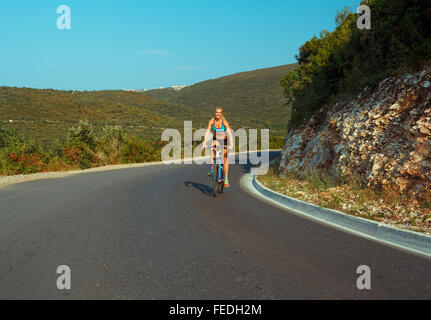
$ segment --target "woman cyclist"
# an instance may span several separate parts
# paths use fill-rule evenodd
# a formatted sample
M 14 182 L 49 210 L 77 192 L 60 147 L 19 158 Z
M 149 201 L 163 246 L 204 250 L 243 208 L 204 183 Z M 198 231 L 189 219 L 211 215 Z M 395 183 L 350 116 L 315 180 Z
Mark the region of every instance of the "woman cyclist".
M 212 146 L 215 147 L 220 145 L 224 145 L 224 174 L 225 172 L 224 186 L 229 189 L 229 181 L 228 177 L 229 171 L 228 154 L 228 150 L 232 150 L 232 143 L 233 139 L 231 130 L 230 126 L 228 122 L 223 116 L 223 107 L 216 107 L 215 117 L 209 121 L 207 131 L 205 135 L 203 146 L 204 148 L 206 145 L 211 131 L 213 133 L 213 139 Z M 214 168 L 213 163 L 210 170 L 209 176 L 213 176 L 214 172 Z M 213 148 L 212 156 L 212 164 L 216 154 L 216 150 L 217 149 Z

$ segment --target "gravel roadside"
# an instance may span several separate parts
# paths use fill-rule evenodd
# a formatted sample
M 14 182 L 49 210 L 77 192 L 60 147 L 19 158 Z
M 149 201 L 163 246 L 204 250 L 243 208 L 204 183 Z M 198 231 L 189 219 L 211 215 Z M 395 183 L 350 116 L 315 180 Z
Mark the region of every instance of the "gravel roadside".
M 77 174 L 105 171 L 131 168 L 135 168 L 159 165 L 164 164 L 161 162 L 152 162 L 148 163 L 128 164 L 116 165 L 112 165 L 100 167 L 80 170 L 49 172 L 38 173 L 22 175 L 6 176 L 0 176 L 0 187 L 2 187 L 14 184 L 26 182 L 43 179 L 61 178 Z

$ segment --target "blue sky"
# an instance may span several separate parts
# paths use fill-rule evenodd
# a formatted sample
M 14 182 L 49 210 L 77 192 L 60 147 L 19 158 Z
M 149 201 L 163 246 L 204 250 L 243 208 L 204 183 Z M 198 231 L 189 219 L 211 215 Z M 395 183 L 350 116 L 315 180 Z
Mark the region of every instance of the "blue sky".
M 187 0 L 179 1 L 157 0 L 124 0 L 120 1 L 98 0 L 1 0 L 0 8 L 0 85 L 9 86 L 79 90 L 120 89 L 134 89 L 164 87 L 175 85 L 188 85 L 205 80 L 239 72 L 292 63 L 300 45 L 323 29 L 334 30 L 336 10 L 348 6 L 354 8 L 359 5 L 360 0 L 295 0 Z M 71 9 L 71 30 L 58 30 L 56 9 L 60 5 L 68 5 Z

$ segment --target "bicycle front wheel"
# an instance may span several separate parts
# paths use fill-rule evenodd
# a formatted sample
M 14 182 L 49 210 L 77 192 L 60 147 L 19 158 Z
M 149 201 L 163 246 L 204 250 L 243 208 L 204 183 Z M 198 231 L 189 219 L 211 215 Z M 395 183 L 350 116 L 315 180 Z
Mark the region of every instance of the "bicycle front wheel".
M 219 167 L 216 163 L 214 166 L 213 187 L 213 196 L 215 197 L 217 196 L 218 180 L 218 173 Z
M 220 178 L 219 183 L 218 192 L 221 194 L 223 194 L 224 190 L 224 171 L 222 165 L 221 167 L 221 175 L 220 173 L 221 179 Z

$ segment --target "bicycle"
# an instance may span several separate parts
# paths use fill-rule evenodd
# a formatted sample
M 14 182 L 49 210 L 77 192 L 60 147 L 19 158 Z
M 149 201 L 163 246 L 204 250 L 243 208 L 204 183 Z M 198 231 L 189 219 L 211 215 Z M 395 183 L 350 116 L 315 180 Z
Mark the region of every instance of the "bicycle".
M 213 162 L 213 196 L 217 198 L 217 193 L 219 194 L 223 194 L 224 192 L 224 157 L 223 153 L 224 149 L 228 149 L 225 145 L 222 149 L 222 146 L 214 146 L 206 149 L 212 149 L 210 150 L 216 149 L 216 155 Z

